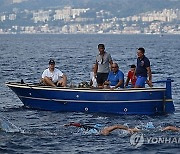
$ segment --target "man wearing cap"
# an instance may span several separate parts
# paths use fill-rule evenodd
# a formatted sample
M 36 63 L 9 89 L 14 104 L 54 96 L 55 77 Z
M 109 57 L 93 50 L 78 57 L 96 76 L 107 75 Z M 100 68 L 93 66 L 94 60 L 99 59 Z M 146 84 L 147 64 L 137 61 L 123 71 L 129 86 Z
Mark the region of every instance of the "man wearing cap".
M 55 61 L 52 59 L 50 59 L 49 63 L 49 67 L 43 72 L 42 76 L 42 80 L 43 84 L 54 87 L 60 86 L 62 87 L 66 87 L 67 78 L 60 70 L 55 68 Z
M 111 66 L 113 62 L 112 61 L 111 55 L 105 51 L 105 47 L 104 44 L 99 44 L 98 47 L 99 53 L 96 57 L 96 61 L 94 70 L 94 74 L 95 78 L 97 78 L 98 87 L 101 88 L 102 88 L 103 83 L 107 80 L 109 71 L 110 71 L 110 68 L 109 63 Z

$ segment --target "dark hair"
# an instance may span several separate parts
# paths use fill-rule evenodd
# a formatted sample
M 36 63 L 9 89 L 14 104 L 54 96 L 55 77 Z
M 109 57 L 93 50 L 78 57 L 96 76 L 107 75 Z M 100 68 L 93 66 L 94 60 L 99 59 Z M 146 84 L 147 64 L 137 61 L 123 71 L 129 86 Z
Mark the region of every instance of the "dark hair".
M 105 45 L 104 44 L 100 44 L 99 43 L 98 48 L 104 48 L 105 50 Z
M 136 68 L 136 65 L 132 64 L 131 67 L 132 68 Z
M 145 53 L 145 49 L 141 47 L 142 48 L 138 48 L 138 50 L 139 50 L 144 54 Z
M 55 64 L 55 61 L 52 59 L 49 60 L 49 66 L 51 64 Z

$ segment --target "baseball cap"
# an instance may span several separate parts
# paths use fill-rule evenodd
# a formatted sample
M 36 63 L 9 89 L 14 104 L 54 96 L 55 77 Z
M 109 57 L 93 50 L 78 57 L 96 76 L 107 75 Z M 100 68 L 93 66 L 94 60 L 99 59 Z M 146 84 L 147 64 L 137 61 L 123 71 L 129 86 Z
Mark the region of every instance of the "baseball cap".
M 49 64 L 55 64 L 55 61 L 52 59 L 50 59 Z

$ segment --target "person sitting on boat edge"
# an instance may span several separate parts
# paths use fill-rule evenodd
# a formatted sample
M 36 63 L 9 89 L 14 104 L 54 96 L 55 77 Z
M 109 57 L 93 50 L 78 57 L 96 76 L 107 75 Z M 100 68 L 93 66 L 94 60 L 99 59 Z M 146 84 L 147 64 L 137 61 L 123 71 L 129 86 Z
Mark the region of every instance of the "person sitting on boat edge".
M 99 53 L 96 57 L 96 61 L 94 71 L 94 76 L 97 80 L 98 87 L 101 88 L 102 88 L 104 82 L 107 80 L 108 74 L 110 71 L 110 64 L 111 66 L 113 62 L 112 59 L 111 55 L 105 51 L 105 45 L 103 44 L 99 44 L 98 47 Z
M 42 79 L 41 80 L 44 85 L 46 85 L 50 86 L 55 87 L 59 86 L 66 87 L 67 79 L 66 75 L 62 73 L 59 69 L 55 68 L 55 61 L 52 59 L 50 59 L 49 63 L 49 67 L 45 70 L 44 71 L 42 75 Z
M 112 71 L 109 72 L 108 79 L 104 82 L 103 87 L 104 85 L 104 88 L 116 89 L 117 88 L 124 88 L 124 76 L 123 72 L 119 70 L 119 67 L 117 63 L 114 63 L 111 65 Z
M 127 78 L 125 83 L 125 87 L 128 87 L 129 82 L 130 80 L 131 84 L 129 87 L 131 87 L 132 89 L 135 85 L 137 79 L 135 74 L 136 68 L 137 67 L 133 64 L 132 66 L 131 64 L 131 67 L 128 73 Z
M 136 73 L 137 79 L 135 84 L 135 88 L 143 88 L 145 87 L 145 83 L 146 81 L 151 88 L 152 86 L 152 75 L 151 71 L 150 62 L 148 58 L 144 55 L 145 51 L 145 49 L 143 48 L 139 48 L 137 52 L 137 58 L 138 56 L 137 61 Z M 147 78 L 148 76 L 149 80 Z

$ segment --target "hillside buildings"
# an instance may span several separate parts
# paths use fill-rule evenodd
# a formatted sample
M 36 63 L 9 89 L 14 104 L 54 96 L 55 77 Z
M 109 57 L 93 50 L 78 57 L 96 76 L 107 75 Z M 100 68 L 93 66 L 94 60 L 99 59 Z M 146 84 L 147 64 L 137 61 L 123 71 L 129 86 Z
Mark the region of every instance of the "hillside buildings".
M 13 12 L 5 12 L 0 14 L 0 33 L 14 33 L 12 34 L 21 33 L 68 33 L 73 34 L 82 33 L 93 34 L 97 33 L 120 34 L 159 34 L 163 33 L 174 34 L 180 34 L 180 9 L 166 9 L 159 11 L 148 12 L 132 16 L 121 18 L 112 15 L 111 12 L 103 10 L 96 12 L 88 8 L 72 8 L 67 6 L 67 7 L 57 9 L 41 10 L 36 10 L 28 11 L 30 10 L 19 11 L 18 9 L 14 9 Z M 17 3 L 23 0 L 13 0 L 13 3 Z

